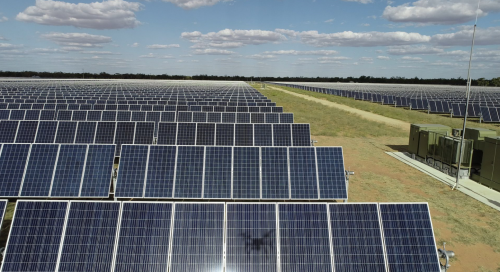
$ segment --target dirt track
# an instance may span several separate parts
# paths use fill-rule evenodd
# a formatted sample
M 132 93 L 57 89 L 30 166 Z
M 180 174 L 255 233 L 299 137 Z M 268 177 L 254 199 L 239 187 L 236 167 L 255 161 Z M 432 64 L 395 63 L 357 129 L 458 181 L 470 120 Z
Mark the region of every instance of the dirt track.
M 289 94 L 295 96 L 311 101 L 317 102 L 329 107 L 333 107 L 342 110 L 355 114 L 359 115 L 360 117 L 368 120 L 386 124 L 386 125 L 402 129 L 402 130 L 409 131 L 410 127 L 410 123 L 386 117 L 376 114 L 361 110 L 353 108 L 348 106 L 317 98 L 292 92 L 279 88 L 271 86 L 266 87 Z

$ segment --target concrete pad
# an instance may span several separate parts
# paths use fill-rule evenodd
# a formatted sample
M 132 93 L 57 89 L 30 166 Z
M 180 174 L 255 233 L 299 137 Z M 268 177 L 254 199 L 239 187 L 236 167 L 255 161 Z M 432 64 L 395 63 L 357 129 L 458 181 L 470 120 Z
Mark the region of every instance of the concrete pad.
M 496 191 L 469 179 L 460 179 L 459 186 L 457 190 L 499 211 L 500 211 L 500 192 Z M 432 167 L 411 158 L 408 153 L 398 152 L 385 152 L 390 156 L 432 177 L 451 187 L 455 185 L 456 181 L 456 178 L 450 176 Z

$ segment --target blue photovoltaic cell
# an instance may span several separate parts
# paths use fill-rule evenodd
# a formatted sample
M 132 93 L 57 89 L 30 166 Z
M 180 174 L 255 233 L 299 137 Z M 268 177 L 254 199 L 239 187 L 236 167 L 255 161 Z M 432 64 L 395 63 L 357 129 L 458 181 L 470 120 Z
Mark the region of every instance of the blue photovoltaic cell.
M 94 142 L 95 133 L 97 124 L 97 122 L 78 122 L 77 132 L 76 133 L 75 144 L 93 144 Z
M 205 166 L 204 189 L 204 198 L 220 198 L 227 199 L 231 198 L 231 179 L 232 147 L 207 147 L 205 157 Z
M 320 272 L 332 272 L 328 224 L 326 204 L 278 204 L 279 210 L 279 225 L 281 272 L 309 271 Z
M 54 143 L 55 138 L 58 125 L 58 121 L 40 121 L 39 126 L 38 124 L 38 129 L 35 142 L 38 143 Z
M 127 122 L 131 121 L 131 112 L 129 111 L 118 111 L 117 114 L 116 120 L 119 121 L 127 121 Z
M 293 146 L 311 146 L 310 131 L 310 125 L 308 124 L 291 124 L 292 128 L 292 132 Z
M 50 189 L 58 151 L 60 145 L 54 144 L 33 144 L 31 150 L 21 191 L 21 196 L 27 196 L 31 197 L 38 196 L 49 196 Z
M 101 119 L 102 111 L 88 111 L 87 117 L 87 121 L 101 121 Z
M 288 161 L 287 148 L 262 147 L 261 149 L 262 155 L 262 198 L 267 199 L 286 199 L 290 198 L 289 193 Z
M 25 120 L 39 120 L 40 114 L 40 110 L 28 110 L 26 111 Z
M 116 188 L 116 197 L 143 197 L 148 154 L 148 146 L 124 145 L 120 162 Z
M 231 204 L 227 203 L 227 224 L 226 257 L 226 271 L 241 272 L 258 271 L 269 272 L 273 272 L 277 271 L 276 211 L 276 204 Z
M 192 116 L 192 112 L 177 112 L 177 122 L 192 122 L 193 117 Z
M 237 118 L 236 123 L 249 123 L 251 122 L 250 117 L 250 113 L 244 113 L 238 112 L 237 114 Z
M 2 272 L 49 271 L 55 271 L 65 220 L 66 213 L 68 202 L 64 201 L 23 201 L 19 200 L 16 206 L 16 210 L 14 216 L 2 266 Z
M 235 146 L 253 146 L 253 124 L 236 124 L 235 127 Z
M 60 121 L 58 127 L 56 136 L 55 143 L 74 143 L 76 133 L 77 123 L 78 122 L 73 122 L 69 121 L 69 122 L 64 121 Z
M 254 124 L 254 146 L 273 146 L 273 137 L 272 124 Z
M 161 113 L 159 112 L 148 112 L 146 121 L 150 122 L 154 122 L 154 135 L 156 136 L 158 132 L 158 124 L 160 121 L 161 117 Z
M 20 121 L 17 132 L 16 141 L 14 142 L 19 143 L 34 143 L 37 131 L 39 121 Z
M 177 123 L 159 123 L 159 128 L 157 142 L 158 145 L 175 145 L 176 143 L 177 127 Z
M 315 150 L 312 148 L 289 148 L 289 159 L 291 191 L 291 199 L 318 199 L 318 189 L 315 158 Z
M 222 123 L 236 123 L 236 114 L 231 112 L 223 112 L 222 115 Z
M 154 130 L 155 126 L 154 122 L 137 122 L 136 127 L 134 140 L 134 144 L 146 144 L 151 145 L 153 142 L 154 134 Z
M 342 150 L 342 147 L 317 147 L 316 150 L 318 175 L 320 195 L 320 199 L 347 199 L 347 190 Z
M 65 230 L 65 236 L 62 248 L 59 267 L 59 271 L 78 272 L 76 271 L 86 272 L 91 271 L 95 272 L 106 271 L 110 271 L 112 262 L 117 230 L 118 221 L 120 206 L 120 202 L 71 202 L 68 218 Z
M 177 145 L 195 145 L 196 137 L 196 123 L 178 123 L 177 134 Z
M 176 146 L 165 146 L 151 145 L 149 153 L 149 159 L 147 171 L 147 179 L 144 198 L 172 198 L 175 166 L 176 154 Z
M 259 148 L 255 147 L 234 147 L 233 170 L 233 198 L 248 199 L 260 199 L 260 177 Z
M 194 112 L 192 113 L 193 115 L 193 120 L 191 121 L 196 122 L 206 122 L 207 120 L 207 113 L 205 112 Z
M 102 114 L 101 120 L 104 121 L 116 121 L 116 116 L 117 112 L 115 111 L 103 111 Z
M 279 123 L 279 114 L 277 113 L 266 113 L 265 116 L 265 123 L 272 123 L 274 124 Z
M 10 196 L 17 197 L 19 194 L 20 189 L 30 148 L 30 144 L 4 144 L 2 148 L 0 159 L 0 196 L 6 197 Z
M 252 113 L 251 116 L 251 123 L 265 123 L 265 114 L 263 113 Z
M 233 146 L 234 144 L 234 124 L 216 124 L 216 145 L 219 146 Z
M 169 271 L 174 272 L 199 271 L 222 271 L 223 267 L 224 217 L 224 204 L 196 203 L 175 203 L 174 226 L 171 259 L 171 267 Z
M 10 111 L 11 110 L 0 110 L 0 120 L 7 120 L 9 119 Z
M 280 113 L 279 115 L 280 119 L 280 123 L 293 123 L 294 121 L 293 117 L 293 113 Z
M 220 123 L 222 120 L 221 116 L 222 116 L 220 112 L 210 112 L 208 113 L 207 114 L 207 122 L 212 123 Z
M 74 111 L 73 113 L 72 120 L 75 121 L 86 121 L 87 117 L 87 111 Z
M 404 271 L 427 272 L 431 271 L 438 272 L 440 271 L 439 261 L 437 257 L 436 247 L 428 205 L 424 203 L 416 204 L 380 204 L 380 211 L 382 222 L 389 271 L 394 272 Z
M 161 115 L 161 121 L 164 122 L 175 122 L 176 120 L 176 112 L 162 112 Z
M 11 110 L 11 113 L 9 118 L 11 119 L 9 120 L 24 120 L 24 116 L 26 111 L 24 110 Z
M 198 123 L 197 126 L 197 130 L 196 145 L 202 145 L 206 146 L 215 144 L 215 124 L 213 123 Z
M 87 150 L 87 145 L 61 145 L 58 158 L 56 169 L 53 180 L 51 193 L 50 197 L 78 197 L 84 168 L 85 158 Z
M 274 124 L 273 126 L 273 130 L 274 146 L 292 146 L 291 131 L 290 124 Z
M 111 180 L 111 174 L 113 169 L 115 145 L 89 145 L 85 167 L 80 197 L 109 197 L 109 192 Z
M 121 220 L 116 258 L 115 272 L 120 272 L 167 271 L 168 267 L 168 260 L 172 207 L 172 203 L 128 203 L 123 203 Z
M 72 120 L 72 117 L 73 111 L 61 110 L 59 110 L 57 116 L 57 120 L 64 121 L 68 121 Z
M 335 270 L 338 271 L 362 271 L 385 272 L 385 262 L 378 213 L 378 205 L 375 203 L 371 204 L 333 204 L 329 205 Z
M 47 120 L 47 121 L 51 120 L 55 120 L 55 114 L 56 114 L 55 110 L 42 110 L 40 114 L 40 120 Z
M 142 122 L 146 121 L 146 112 L 135 111 L 133 112 L 132 113 L 131 121 L 138 121 Z
M 179 146 L 178 148 L 176 173 L 174 191 L 174 198 L 202 198 L 202 183 L 203 173 L 204 151 L 204 147 L 200 146 Z
M 97 127 L 97 129 L 95 137 L 95 143 L 98 144 L 113 144 L 114 142 L 115 132 L 116 126 L 116 122 L 98 122 Z
M 19 122 L 20 121 L 1 121 L 0 124 L 0 143 L 14 143 Z
M 135 126 L 136 124 L 133 122 L 117 122 L 116 125 L 116 130 L 114 143 L 116 144 L 116 151 L 115 156 L 120 156 L 121 146 L 124 144 L 134 144 Z

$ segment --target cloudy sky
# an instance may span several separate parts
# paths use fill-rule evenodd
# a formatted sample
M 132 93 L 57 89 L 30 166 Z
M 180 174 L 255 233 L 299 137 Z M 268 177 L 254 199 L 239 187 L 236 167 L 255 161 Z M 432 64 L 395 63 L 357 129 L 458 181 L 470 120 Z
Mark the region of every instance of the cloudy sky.
M 201 74 L 260 76 L 357 76 L 364 75 L 389 77 L 394 76 L 434 78 L 439 77 L 466 77 L 473 28 L 477 7 L 477 0 L 419 0 L 414 2 L 406 0 L 108 0 L 101 1 L 93 0 L 1 0 L 0 5 L 0 70 L 19 71 L 23 70 L 46 71 L 169 74 L 196 75 Z M 472 78 L 500 76 L 500 0 L 482 0 L 480 5 Z

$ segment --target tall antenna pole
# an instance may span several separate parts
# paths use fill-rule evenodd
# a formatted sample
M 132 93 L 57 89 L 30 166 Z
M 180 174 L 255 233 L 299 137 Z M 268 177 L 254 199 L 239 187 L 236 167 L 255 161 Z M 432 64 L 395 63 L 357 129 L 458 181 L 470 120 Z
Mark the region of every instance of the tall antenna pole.
M 464 150 L 463 145 L 465 135 L 466 123 L 468 114 L 468 110 L 470 97 L 471 79 L 470 74 L 472 58 L 474 45 L 475 35 L 478 17 L 479 8 L 480 0 L 478 0 L 478 6 L 476 12 L 476 18 L 474 26 L 473 33 L 471 49 L 468 70 L 467 82 L 466 97 L 467 97 L 466 102 L 466 107 L 464 120 L 463 125 L 462 134 L 460 144 L 459 160 L 458 162 L 457 169 L 456 182 L 452 189 L 453 190 L 457 188 L 458 188 L 459 184 L 460 175 L 459 175 L 463 158 L 463 154 Z

